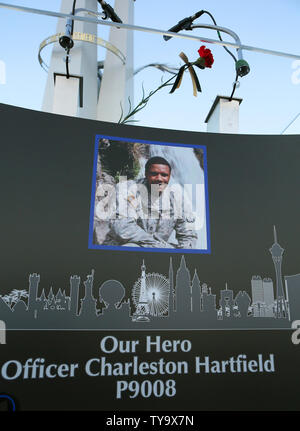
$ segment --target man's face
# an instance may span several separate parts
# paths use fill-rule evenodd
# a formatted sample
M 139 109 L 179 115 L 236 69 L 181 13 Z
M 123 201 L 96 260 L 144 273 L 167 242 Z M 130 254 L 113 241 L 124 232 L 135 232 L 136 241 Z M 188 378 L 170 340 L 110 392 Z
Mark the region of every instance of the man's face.
M 158 164 L 151 164 L 146 174 L 146 177 L 150 188 L 152 184 L 156 184 L 160 193 L 166 188 L 169 182 L 170 178 L 170 169 L 168 165 Z

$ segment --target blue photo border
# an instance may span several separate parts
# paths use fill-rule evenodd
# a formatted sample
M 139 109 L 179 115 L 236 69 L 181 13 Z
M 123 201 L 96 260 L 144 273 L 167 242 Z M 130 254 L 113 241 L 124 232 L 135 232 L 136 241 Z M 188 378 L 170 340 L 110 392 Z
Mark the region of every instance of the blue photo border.
M 176 253 L 211 254 L 210 227 L 209 208 L 208 182 L 207 163 L 207 153 L 206 146 L 202 145 L 190 144 L 173 143 L 157 141 L 152 141 L 140 139 L 123 137 L 119 137 L 97 134 L 95 138 L 94 156 L 91 195 L 90 218 L 89 227 L 88 248 L 91 249 L 131 251 L 147 252 Z M 97 166 L 97 160 L 99 145 L 99 140 L 102 138 L 117 141 L 121 141 L 131 143 L 141 143 L 153 145 L 161 145 L 177 147 L 182 147 L 199 148 L 203 149 L 204 180 L 205 192 L 206 225 L 206 229 L 207 249 L 184 249 L 162 248 L 140 247 L 113 246 L 107 245 L 97 245 L 93 244 L 94 211 L 95 207 L 96 182 Z

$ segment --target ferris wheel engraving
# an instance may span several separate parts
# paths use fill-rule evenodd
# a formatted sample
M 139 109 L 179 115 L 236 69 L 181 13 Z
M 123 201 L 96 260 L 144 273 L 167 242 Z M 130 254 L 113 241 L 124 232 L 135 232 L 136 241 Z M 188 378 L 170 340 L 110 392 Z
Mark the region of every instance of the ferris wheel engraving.
M 160 317 L 164 317 L 168 316 L 169 308 L 170 282 L 166 277 L 157 273 L 152 273 L 146 274 L 146 268 L 143 261 L 142 269 L 142 275 L 135 283 L 132 290 L 132 298 L 136 307 L 136 311 L 133 316 L 133 321 L 150 321 L 149 316 Z

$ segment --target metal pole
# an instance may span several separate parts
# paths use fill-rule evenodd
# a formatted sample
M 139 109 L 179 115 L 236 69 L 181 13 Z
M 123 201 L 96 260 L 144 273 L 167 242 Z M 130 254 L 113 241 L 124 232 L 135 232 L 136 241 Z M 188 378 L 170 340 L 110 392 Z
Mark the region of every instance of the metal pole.
M 129 30 L 117 29 L 115 26 L 110 28 L 109 42 L 120 50 L 126 58 L 126 64 L 122 64 L 118 58 L 113 53 L 108 50 L 106 52 L 103 75 L 100 88 L 96 119 L 101 121 L 118 122 L 123 112 L 127 113 L 133 101 L 133 31 Z M 115 0 L 114 8 L 118 16 L 132 25 L 134 17 L 134 0 Z

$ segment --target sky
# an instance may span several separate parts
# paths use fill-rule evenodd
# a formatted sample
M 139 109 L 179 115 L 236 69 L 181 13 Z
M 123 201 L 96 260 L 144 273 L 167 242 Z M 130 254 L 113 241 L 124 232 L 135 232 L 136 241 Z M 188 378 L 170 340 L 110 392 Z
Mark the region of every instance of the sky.
M 218 25 L 229 28 L 238 34 L 243 44 L 268 49 L 287 52 L 300 55 L 299 31 L 300 13 L 300 0 L 254 0 L 243 2 L 236 0 L 180 0 L 135 0 L 135 25 L 167 30 L 183 18 L 203 9 L 212 13 Z M 250 74 L 240 79 L 240 85 L 234 96 L 243 99 L 240 108 L 240 134 L 280 134 L 286 127 L 300 112 L 300 60 L 268 55 L 244 50 L 243 54 L 251 69 Z M 39 43 L 47 37 L 56 33 L 57 18 L 42 16 L 7 10 L 0 8 L 0 103 L 10 104 L 40 111 L 46 83 L 47 74 L 40 66 L 37 58 Z M 196 70 L 203 91 L 195 98 L 192 93 L 192 86 L 188 73 L 184 77 L 182 85 L 174 94 L 169 94 L 166 88 L 151 98 L 146 108 L 137 115 L 138 125 L 143 126 L 196 131 L 206 131 L 205 119 L 216 96 L 219 95 L 230 96 L 235 78 L 234 62 L 221 46 L 206 44 L 212 51 L 215 61 L 211 69 Z M 183 64 L 178 55 L 183 50 L 191 61 L 198 58 L 199 42 L 175 38 L 165 42 L 161 36 L 147 33 L 134 32 L 134 68 L 136 69 L 153 62 L 165 63 L 169 65 L 178 67 Z M 141 100 L 143 86 L 146 94 L 160 85 L 162 79 L 167 79 L 170 75 L 149 67 L 139 73 L 134 80 L 134 100 L 135 104 Z M 60 0 L 8 0 L 4 3 L 54 11 L 60 10 Z M 217 39 L 216 33 L 211 30 L 197 29 L 193 31 L 194 35 Z M 285 134 L 300 134 L 300 114 L 296 121 L 286 130 Z M 109 28 L 98 25 L 98 36 L 107 40 Z M 202 16 L 194 23 L 211 24 L 209 16 Z M 45 61 L 49 60 L 52 49 L 48 46 L 45 50 Z M 104 59 L 105 53 L 103 48 L 98 50 L 98 60 Z M 224 36 L 224 40 L 231 41 L 230 36 Z M 113 6 L 114 0 L 106 0 Z

